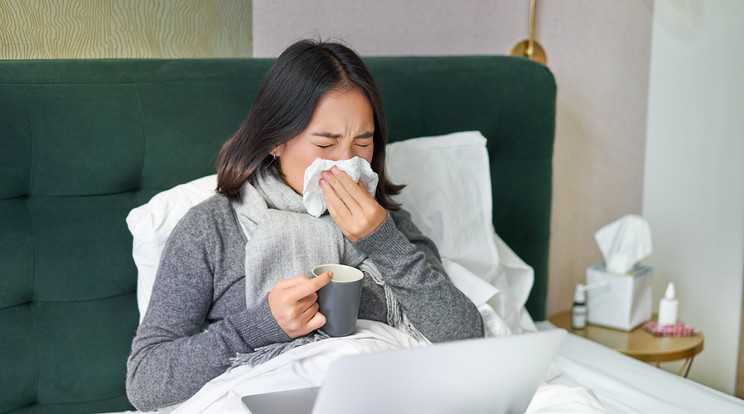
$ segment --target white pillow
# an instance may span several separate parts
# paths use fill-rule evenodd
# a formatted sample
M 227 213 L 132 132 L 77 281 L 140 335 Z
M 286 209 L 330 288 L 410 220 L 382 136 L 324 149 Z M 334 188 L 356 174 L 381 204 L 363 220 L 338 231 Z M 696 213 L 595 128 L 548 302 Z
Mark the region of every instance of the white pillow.
M 470 131 L 432 137 L 425 137 L 396 142 L 388 145 L 386 160 L 386 172 L 393 183 L 407 185 L 396 199 L 412 216 L 413 221 L 425 235 L 432 239 L 439 249 L 445 269 L 455 284 L 479 307 L 486 302 L 493 307 L 506 324 L 507 329 L 501 333 L 515 333 L 536 329 L 524 307 L 534 280 L 534 270 L 521 260 L 495 233 L 492 223 L 492 205 L 490 171 L 486 140 L 479 131 Z
M 187 213 L 189 209 L 215 194 L 217 183 L 216 175 L 210 175 L 175 187 L 157 194 L 146 204 L 131 210 L 126 219 L 128 227 L 133 236 L 133 258 L 138 271 L 137 298 L 141 324 L 149 303 L 161 255 L 170 234 L 182 217 Z
M 534 330 L 534 325 L 523 307 L 533 283 L 533 271 L 511 251 L 494 232 L 491 220 L 491 188 L 486 139 L 478 132 L 462 132 L 442 136 L 411 139 L 388 144 L 386 170 L 391 182 L 408 185 L 395 200 L 411 213 L 414 223 L 437 245 L 446 270 L 457 286 L 480 308 L 486 303 L 494 308 L 506 325 L 499 333 L 504 334 Z M 191 207 L 213 195 L 216 187 L 216 174 L 180 185 L 156 195 L 146 204 L 132 210 L 126 220 L 133 237 L 133 257 L 138 270 L 137 296 L 141 322 L 147 308 L 161 255 L 168 237 L 175 226 Z

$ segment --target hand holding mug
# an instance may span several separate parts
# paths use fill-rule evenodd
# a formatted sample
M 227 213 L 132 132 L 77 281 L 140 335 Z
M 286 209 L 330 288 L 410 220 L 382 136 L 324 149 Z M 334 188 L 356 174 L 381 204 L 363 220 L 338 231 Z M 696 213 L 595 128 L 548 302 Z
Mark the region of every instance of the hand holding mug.
M 325 325 L 326 319 L 324 315 L 319 312 L 318 297 L 317 291 L 330 282 L 333 276 L 332 272 L 327 271 L 311 279 L 304 275 L 298 275 L 292 278 L 280 281 L 275 286 L 268 295 L 269 308 L 279 327 L 291 338 L 296 338 L 307 334 Z

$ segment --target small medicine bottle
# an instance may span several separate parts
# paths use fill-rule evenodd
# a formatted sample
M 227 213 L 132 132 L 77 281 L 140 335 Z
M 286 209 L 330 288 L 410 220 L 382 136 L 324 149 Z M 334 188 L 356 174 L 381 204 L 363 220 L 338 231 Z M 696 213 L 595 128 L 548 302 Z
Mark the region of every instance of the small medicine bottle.
M 667 287 L 664 297 L 660 301 L 657 322 L 659 326 L 673 325 L 677 322 L 678 302 L 677 297 L 676 299 L 674 284 L 670 282 Z
M 575 291 L 571 317 L 571 325 L 572 329 L 582 329 L 586 328 L 587 318 L 586 295 L 585 286 L 582 284 L 577 284 Z

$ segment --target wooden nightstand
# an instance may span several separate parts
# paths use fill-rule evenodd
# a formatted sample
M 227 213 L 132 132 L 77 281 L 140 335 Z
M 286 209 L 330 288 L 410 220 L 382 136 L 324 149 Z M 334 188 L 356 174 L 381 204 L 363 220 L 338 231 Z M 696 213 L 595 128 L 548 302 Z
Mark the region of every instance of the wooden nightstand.
M 579 330 L 571 330 L 571 311 L 565 311 L 547 318 L 551 323 L 570 332 L 606 346 L 639 360 L 658 366 L 662 362 L 685 360 L 678 373 L 687 378 L 694 357 L 702 351 L 704 342 L 702 333 L 691 336 L 667 337 L 656 336 L 644 330 L 642 325 L 629 332 L 595 325 L 587 324 L 586 328 Z

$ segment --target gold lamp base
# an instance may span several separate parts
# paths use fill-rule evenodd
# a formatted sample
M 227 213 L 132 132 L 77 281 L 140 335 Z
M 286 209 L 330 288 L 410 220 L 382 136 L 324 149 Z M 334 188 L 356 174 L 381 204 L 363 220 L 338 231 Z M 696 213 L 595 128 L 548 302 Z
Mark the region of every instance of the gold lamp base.
M 544 50 L 540 44 L 536 41 L 532 41 L 532 52 L 530 56 L 529 52 L 529 40 L 524 40 L 520 42 L 512 49 L 511 54 L 513 56 L 517 56 L 524 57 L 529 59 L 540 63 L 546 66 L 546 55 Z

